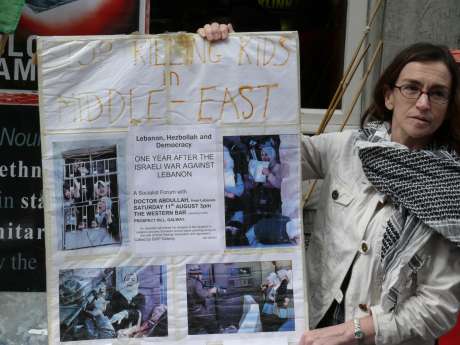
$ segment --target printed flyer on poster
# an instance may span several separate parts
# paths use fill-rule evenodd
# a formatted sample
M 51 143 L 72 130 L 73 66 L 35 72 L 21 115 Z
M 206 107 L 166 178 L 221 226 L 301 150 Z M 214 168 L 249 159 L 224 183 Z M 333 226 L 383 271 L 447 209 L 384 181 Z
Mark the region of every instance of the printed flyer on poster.
M 130 131 L 128 156 L 130 160 L 129 167 L 132 184 L 131 189 L 132 210 L 135 252 L 147 254 L 153 251 L 158 254 L 164 254 L 223 250 L 221 214 L 221 194 L 222 176 L 220 167 L 221 155 L 217 150 L 217 134 L 214 126 L 203 125 L 196 127 L 182 127 L 162 126 L 154 130 L 144 127 Z M 193 251 L 190 251 L 190 243 L 194 243 Z
M 92 344 L 100 339 L 116 339 L 121 344 L 129 343 L 131 337 L 147 341 L 220 343 L 243 338 L 259 341 L 277 336 L 288 342 L 297 342 L 308 323 L 306 310 L 300 204 L 301 199 L 298 58 L 297 34 L 292 32 L 272 33 L 232 34 L 226 42 L 210 43 L 193 34 L 170 34 L 146 36 L 41 37 L 38 42 L 40 117 L 43 166 L 43 196 L 45 212 L 49 341 L 54 345 L 77 341 L 82 344 Z

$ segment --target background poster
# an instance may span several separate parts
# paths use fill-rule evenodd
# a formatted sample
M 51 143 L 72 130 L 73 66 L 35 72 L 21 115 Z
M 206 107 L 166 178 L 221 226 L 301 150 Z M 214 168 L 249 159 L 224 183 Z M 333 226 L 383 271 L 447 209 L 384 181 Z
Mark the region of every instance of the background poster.
M 44 241 L 45 237 L 43 221 L 41 153 L 40 143 L 38 110 L 37 106 L 17 105 L 0 105 L 0 112 L 0 174 L 0 272 L 2 279 L 0 279 L 0 291 L 45 291 L 45 256 Z
M 117 34 L 137 32 L 145 33 L 145 0 L 63 0 L 55 1 L 27 0 L 16 32 L 10 35 L 6 46 L 4 56 L 0 57 L 0 89 L 9 90 L 37 90 L 37 66 L 32 62 L 32 57 L 36 49 L 36 35 L 76 35 Z

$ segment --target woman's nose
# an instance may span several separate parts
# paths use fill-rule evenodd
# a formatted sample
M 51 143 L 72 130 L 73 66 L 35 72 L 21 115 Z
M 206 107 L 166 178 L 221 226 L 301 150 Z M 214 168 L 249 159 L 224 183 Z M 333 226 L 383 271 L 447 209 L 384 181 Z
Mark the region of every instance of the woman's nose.
M 431 106 L 431 102 L 428 93 L 424 92 L 422 92 L 416 102 L 416 105 L 418 109 L 429 109 Z

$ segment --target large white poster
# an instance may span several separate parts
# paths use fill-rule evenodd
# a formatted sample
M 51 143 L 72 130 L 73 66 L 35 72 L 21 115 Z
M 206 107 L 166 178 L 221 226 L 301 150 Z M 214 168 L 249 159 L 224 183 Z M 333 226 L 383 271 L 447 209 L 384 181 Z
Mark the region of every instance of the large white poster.
M 49 333 L 50 345 L 76 341 L 86 344 L 98 343 L 99 339 L 116 339 L 121 345 L 133 338 L 171 342 L 223 342 L 250 338 L 256 340 L 272 338 L 274 333 L 283 341 L 297 341 L 307 323 L 306 314 L 301 217 L 298 45 L 296 32 L 233 34 L 228 40 L 212 44 L 192 34 L 175 34 L 148 36 L 42 37 L 38 44 L 40 107 L 44 180 Z

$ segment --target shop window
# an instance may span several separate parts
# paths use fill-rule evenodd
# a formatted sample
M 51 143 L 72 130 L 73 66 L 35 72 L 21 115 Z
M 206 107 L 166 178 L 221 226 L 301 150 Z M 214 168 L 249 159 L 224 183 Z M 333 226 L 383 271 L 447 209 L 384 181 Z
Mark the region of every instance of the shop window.
M 360 38 L 366 22 L 367 0 L 357 0 L 353 1 L 339 0 L 308 1 L 302 0 L 197 0 L 193 1 L 177 0 L 162 1 L 158 0 L 151 0 L 150 33 L 158 33 L 182 31 L 195 32 L 198 27 L 212 21 L 231 22 L 237 32 L 266 31 L 298 31 L 300 47 L 300 74 L 301 88 L 302 130 L 312 132 L 316 128 L 339 83 L 346 65 Z M 348 92 L 338 107 L 337 117 L 333 122 L 340 123 L 341 108 L 346 108 L 350 97 Z M 359 106 L 355 111 L 360 112 Z

